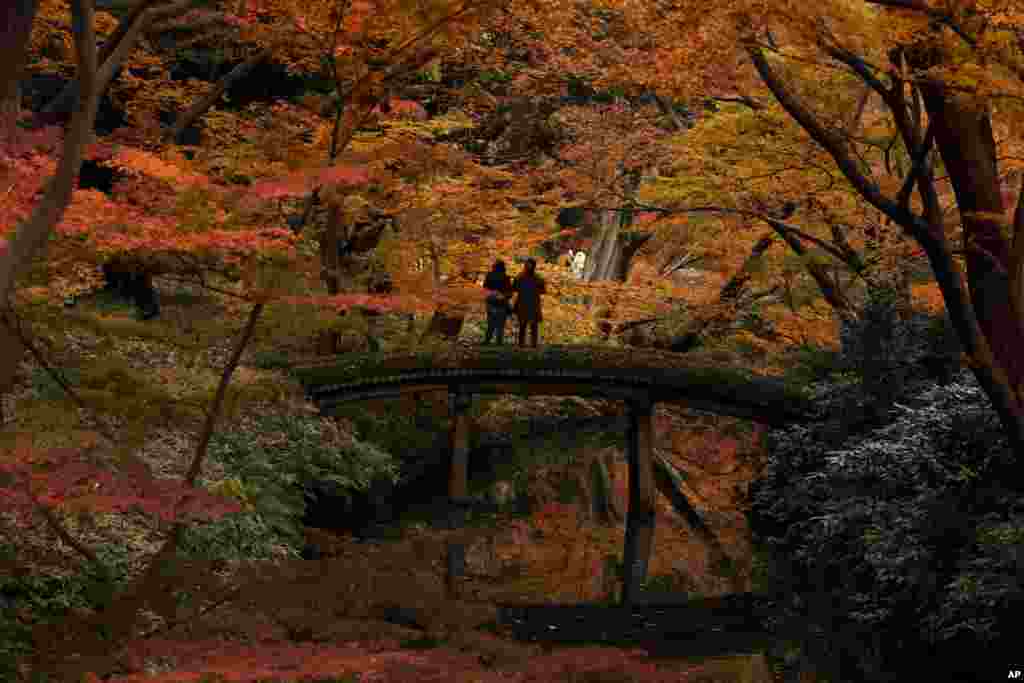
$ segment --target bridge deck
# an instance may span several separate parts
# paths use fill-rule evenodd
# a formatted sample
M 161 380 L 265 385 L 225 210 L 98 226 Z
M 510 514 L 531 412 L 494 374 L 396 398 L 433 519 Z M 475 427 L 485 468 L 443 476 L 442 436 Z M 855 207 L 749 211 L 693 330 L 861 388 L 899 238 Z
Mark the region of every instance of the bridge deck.
M 399 396 L 403 394 L 445 390 L 471 394 L 577 395 L 629 400 L 645 398 L 657 402 L 683 402 L 702 409 L 779 425 L 810 418 L 814 407 L 799 388 L 774 378 L 757 376 L 748 371 L 716 365 L 706 356 L 600 346 L 548 346 L 536 348 L 477 346 L 398 354 L 378 353 L 347 354 L 292 368 L 295 375 L 302 381 L 311 397 L 324 409 L 348 402 Z

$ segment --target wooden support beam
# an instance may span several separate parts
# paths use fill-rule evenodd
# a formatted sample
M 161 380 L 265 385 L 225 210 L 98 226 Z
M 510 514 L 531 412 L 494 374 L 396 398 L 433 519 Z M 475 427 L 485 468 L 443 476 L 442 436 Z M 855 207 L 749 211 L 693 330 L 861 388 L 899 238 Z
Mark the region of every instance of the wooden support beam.
M 472 401 L 472 395 L 460 391 L 456 388 L 450 396 L 450 409 L 453 421 L 451 442 L 452 446 L 452 456 L 449 483 L 449 497 L 452 502 L 461 502 L 468 498 L 468 458 L 470 447 L 470 435 L 471 425 L 469 411 Z
M 636 601 L 641 585 L 645 581 L 653 541 L 655 518 L 655 491 L 652 460 L 653 452 L 653 403 L 650 398 L 641 396 L 630 402 L 630 415 L 627 442 L 627 452 L 629 475 L 629 503 L 624 543 L 622 605 L 628 607 Z
M 465 525 L 468 502 L 468 458 L 470 447 L 470 436 L 471 424 L 469 412 L 472 402 L 472 394 L 461 391 L 459 387 L 455 387 L 450 396 L 450 408 L 453 421 L 452 432 L 452 455 L 449 482 L 449 507 L 448 526 L 450 530 L 456 531 Z M 464 576 L 466 548 L 457 532 L 452 534 L 446 548 L 446 588 L 449 598 L 454 599 L 458 597 L 461 580 Z

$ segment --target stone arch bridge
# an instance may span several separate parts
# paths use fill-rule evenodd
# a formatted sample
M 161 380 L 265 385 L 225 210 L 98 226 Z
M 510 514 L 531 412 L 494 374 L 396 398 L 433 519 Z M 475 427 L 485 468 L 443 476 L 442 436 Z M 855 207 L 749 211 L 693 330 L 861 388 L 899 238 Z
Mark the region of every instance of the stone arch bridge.
M 701 353 L 682 354 L 617 347 L 583 346 L 546 346 L 535 349 L 506 346 L 450 347 L 430 351 L 350 354 L 321 359 L 292 369 L 323 414 L 344 403 L 440 391 L 448 392 L 453 419 L 452 436 L 453 455 L 450 466 L 449 498 L 456 508 L 467 499 L 467 471 L 471 425 L 469 410 L 473 396 L 481 394 L 574 395 L 625 401 L 629 409 L 626 449 L 629 475 L 629 499 L 624 547 L 622 602 L 628 605 L 634 600 L 646 575 L 654 529 L 655 491 L 653 472 L 653 407 L 660 402 L 678 402 L 697 409 L 778 426 L 815 420 L 813 405 L 799 388 L 777 379 L 758 376 L 741 369 L 725 367 Z

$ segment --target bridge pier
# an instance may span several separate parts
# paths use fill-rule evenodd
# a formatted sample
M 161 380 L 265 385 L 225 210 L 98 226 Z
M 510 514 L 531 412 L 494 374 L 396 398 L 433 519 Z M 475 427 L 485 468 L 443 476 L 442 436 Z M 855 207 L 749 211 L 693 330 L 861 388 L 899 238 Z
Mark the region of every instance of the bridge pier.
M 456 390 L 450 395 L 450 407 L 453 423 L 451 440 L 452 448 L 452 456 L 449 480 L 449 498 L 453 501 L 463 501 L 468 498 L 468 458 L 470 447 L 470 440 L 471 422 L 469 412 L 472 402 L 472 395 Z
M 627 445 L 629 501 L 624 543 L 622 601 L 623 606 L 630 607 L 638 596 L 641 585 L 646 578 L 653 539 L 655 519 L 655 490 L 653 474 L 653 402 L 646 396 L 629 401 L 629 427 L 627 433 Z
M 471 421 L 469 411 L 472 404 L 472 394 L 465 393 L 456 388 L 450 395 L 450 409 L 453 421 L 451 444 L 452 444 L 452 458 L 450 463 L 448 528 L 454 531 L 464 526 L 468 504 L 468 458 L 470 447 Z M 459 584 L 465 572 L 465 544 L 454 536 L 448 543 L 446 551 L 446 587 L 450 597 L 457 597 Z

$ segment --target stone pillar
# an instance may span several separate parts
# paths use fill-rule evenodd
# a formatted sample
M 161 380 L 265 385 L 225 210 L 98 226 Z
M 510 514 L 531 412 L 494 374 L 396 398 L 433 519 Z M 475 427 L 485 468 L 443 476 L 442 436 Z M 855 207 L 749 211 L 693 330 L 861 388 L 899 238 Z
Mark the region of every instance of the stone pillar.
M 466 546 L 456 535 L 457 530 L 464 526 L 468 504 L 468 459 L 470 443 L 470 422 L 469 409 L 472 403 L 472 395 L 464 393 L 457 388 L 450 395 L 450 407 L 453 420 L 452 435 L 452 455 L 449 482 L 449 506 L 447 526 L 453 533 L 447 545 L 446 556 L 446 587 L 450 598 L 458 597 L 458 588 L 465 571 Z
M 653 539 L 655 518 L 655 491 L 652 462 L 653 452 L 653 404 L 647 396 L 631 400 L 627 445 L 629 502 L 624 545 L 622 603 L 626 608 L 636 601 L 642 583 L 646 577 Z

